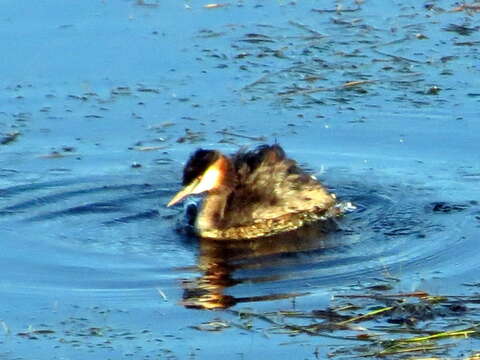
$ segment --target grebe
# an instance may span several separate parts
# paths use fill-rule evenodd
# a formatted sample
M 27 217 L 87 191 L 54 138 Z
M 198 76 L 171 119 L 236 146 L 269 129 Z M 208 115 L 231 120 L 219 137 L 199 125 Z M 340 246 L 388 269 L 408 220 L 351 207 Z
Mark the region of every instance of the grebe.
M 189 195 L 206 193 L 194 223 L 196 234 L 201 237 L 222 240 L 247 239 L 270 236 L 296 229 L 306 224 L 338 215 L 335 195 L 328 192 L 322 184 L 312 176 L 301 170 L 295 161 L 286 157 L 284 150 L 278 145 L 262 145 L 251 151 L 240 151 L 229 158 L 218 151 L 199 149 L 193 153 L 184 168 L 183 177 L 184 188 L 177 193 L 167 205 L 169 207 L 179 202 Z

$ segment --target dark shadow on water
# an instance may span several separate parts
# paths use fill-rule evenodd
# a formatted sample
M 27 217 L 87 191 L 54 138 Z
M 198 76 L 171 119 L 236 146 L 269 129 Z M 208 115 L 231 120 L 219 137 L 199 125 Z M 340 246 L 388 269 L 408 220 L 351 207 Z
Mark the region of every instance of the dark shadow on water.
M 198 269 L 203 275 L 194 279 L 182 280 L 182 286 L 184 290 L 182 304 L 188 308 L 208 309 L 227 308 L 239 303 L 265 301 L 301 296 L 308 293 L 286 292 L 262 296 L 244 297 L 236 297 L 223 293 L 226 289 L 246 282 L 251 283 L 277 281 L 282 279 L 283 275 L 276 275 L 235 278 L 234 273 L 243 270 L 264 270 L 274 267 L 290 266 L 294 263 L 303 262 L 301 254 L 321 253 L 330 247 L 327 243 L 334 238 L 328 235 L 339 230 L 337 223 L 333 220 L 328 220 L 305 226 L 298 230 L 271 237 L 252 240 L 222 241 L 207 239 L 199 239 Z

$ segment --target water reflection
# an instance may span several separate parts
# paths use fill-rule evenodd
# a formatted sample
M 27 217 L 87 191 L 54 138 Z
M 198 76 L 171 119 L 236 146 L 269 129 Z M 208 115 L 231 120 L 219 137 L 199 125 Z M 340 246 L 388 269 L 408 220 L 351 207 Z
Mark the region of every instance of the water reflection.
M 198 259 L 198 270 L 202 273 L 198 278 L 183 280 L 182 285 L 184 290 L 182 304 L 188 308 L 210 309 L 227 308 L 239 303 L 264 301 L 301 296 L 308 293 L 286 292 L 261 296 L 235 297 L 224 293 L 228 288 L 244 283 L 256 283 L 276 281 L 289 277 L 287 273 L 264 276 L 259 274 L 262 270 L 274 267 L 292 266 L 292 262 L 303 262 L 299 254 L 317 253 L 332 247 L 331 241 L 334 237 L 328 235 L 338 230 L 337 224 L 333 219 L 309 225 L 295 231 L 271 237 L 252 240 L 224 241 L 200 239 L 200 249 Z M 235 273 L 241 270 L 252 270 L 256 270 L 253 276 L 240 278 L 235 277 Z

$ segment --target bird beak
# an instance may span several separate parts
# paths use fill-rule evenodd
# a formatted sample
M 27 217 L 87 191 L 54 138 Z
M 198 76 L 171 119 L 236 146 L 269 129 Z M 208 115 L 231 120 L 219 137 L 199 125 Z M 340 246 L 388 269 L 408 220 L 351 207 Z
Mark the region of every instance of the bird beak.
M 167 207 L 173 206 L 174 205 L 182 200 L 189 195 L 195 193 L 195 189 L 199 183 L 199 179 L 195 179 L 176 194 L 170 201 L 167 205 Z
M 220 183 L 223 177 L 222 173 L 222 169 L 220 167 L 223 163 L 218 160 L 213 164 L 206 170 L 202 176 L 195 179 L 176 194 L 170 201 L 167 205 L 167 208 L 177 203 L 182 200 L 186 197 L 191 194 L 198 194 L 209 191 L 219 186 Z

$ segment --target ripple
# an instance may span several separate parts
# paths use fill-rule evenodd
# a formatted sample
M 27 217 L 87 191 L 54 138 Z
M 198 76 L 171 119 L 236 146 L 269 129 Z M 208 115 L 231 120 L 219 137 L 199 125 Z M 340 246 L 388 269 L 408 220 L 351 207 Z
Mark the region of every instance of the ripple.
M 3 288 L 16 293 L 43 293 L 47 295 L 54 289 L 76 293 L 80 292 L 106 296 L 111 292 L 123 291 L 132 296 L 139 291 L 154 294 L 151 290 L 158 286 L 164 289 L 175 289 L 178 273 L 171 270 L 180 261 L 193 262 L 193 254 L 190 248 L 183 246 L 177 235 L 171 231 L 171 218 L 176 213 L 158 210 L 172 191 L 173 184 L 139 184 L 136 178 L 92 177 L 13 186 L 0 189 L 2 196 L 0 200 L 0 227 L 2 231 L 4 251 L 0 257 L 5 269 L 1 278 Z
M 328 229 L 304 229 L 293 236 L 238 242 L 219 242 L 205 240 L 201 242 L 198 264 L 199 277 L 189 280 L 185 289 L 184 304 L 189 307 L 212 308 L 229 306 L 246 301 L 264 301 L 266 295 L 268 300 L 321 291 L 386 277 L 401 279 L 421 276 L 429 276 L 436 271 L 448 269 L 451 274 L 468 268 L 475 260 L 471 252 L 474 238 L 452 232 L 452 225 L 462 221 L 463 225 L 469 225 L 465 212 L 471 211 L 470 217 L 474 216 L 470 205 L 431 201 L 437 197 L 434 191 L 420 187 L 369 183 L 339 182 L 335 191 L 341 199 L 355 204 L 356 210 L 339 219 Z M 438 202 L 446 209 L 454 209 L 448 217 L 435 217 Z M 454 268 L 451 263 L 453 253 L 462 259 L 462 266 Z
M 231 306 L 241 302 L 266 301 L 314 293 L 384 277 L 387 272 L 393 278 L 413 278 L 446 269 L 449 275 L 459 273 L 474 263 L 474 234 L 478 227 L 479 206 L 477 201 L 451 201 L 440 198 L 434 189 L 420 185 L 398 185 L 384 179 L 362 182 L 348 180 L 333 172 L 329 175 L 337 186 L 333 189 L 340 199 L 353 203 L 357 209 L 334 221 L 313 225 L 299 231 L 268 239 L 227 242 L 198 240 L 175 231 L 175 223 L 183 218 L 183 212 L 163 206 L 177 188 L 174 183 L 146 184 L 133 177 L 93 177 L 13 186 L 0 189 L 0 228 L 4 235 L 4 251 L 0 258 L 6 269 L 1 277 L 5 290 L 22 293 L 28 288 L 47 295 L 54 289 L 98 296 L 115 297 L 120 291 L 135 302 L 140 296 L 157 297 L 155 287 L 171 294 L 183 293 L 183 304 L 188 307 L 210 308 Z M 459 267 L 448 266 L 453 256 L 463 260 Z

